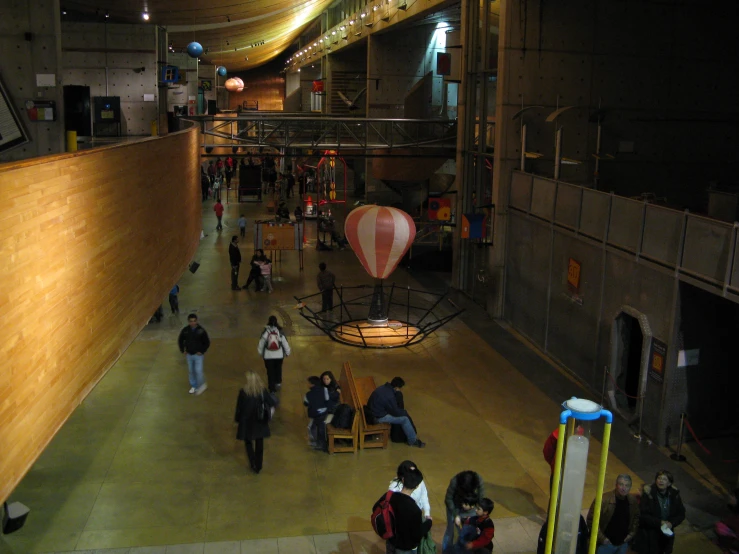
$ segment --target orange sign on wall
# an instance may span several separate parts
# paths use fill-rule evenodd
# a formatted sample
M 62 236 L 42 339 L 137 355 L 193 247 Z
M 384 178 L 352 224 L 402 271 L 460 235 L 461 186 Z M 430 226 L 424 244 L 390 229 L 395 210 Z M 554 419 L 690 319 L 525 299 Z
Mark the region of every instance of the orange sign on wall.
M 578 294 L 580 285 L 581 263 L 572 258 L 569 258 L 568 267 L 568 273 L 567 280 L 569 288 L 574 292 Z

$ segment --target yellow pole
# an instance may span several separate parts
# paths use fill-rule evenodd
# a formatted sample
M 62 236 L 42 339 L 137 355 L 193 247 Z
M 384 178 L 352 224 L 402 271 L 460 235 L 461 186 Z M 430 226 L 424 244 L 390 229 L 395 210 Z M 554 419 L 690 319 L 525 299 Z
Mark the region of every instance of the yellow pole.
M 78 151 L 77 138 L 77 132 L 73 130 L 66 132 L 66 152 L 74 152 Z
M 607 464 L 610 438 L 611 428 L 611 423 L 606 423 L 604 427 L 603 441 L 602 446 L 599 472 L 598 476 L 597 487 L 594 503 L 593 521 L 591 530 L 591 534 L 588 553 L 595 554 L 597 545 L 598 530 L 605 476 Z
M 566 431 L 566 424 L 561 422 L 559 426 L 558 437 L 555 459 L 555 463 L 549 507 L 546 545 L 545 554 L 551 554 L 553 546 L 554 533 L 557 505 L 560 483 L 560 479 L 564 446 Z
M 156 120 L 152 120 L 151 123 L 151 136 L 157 136 L 158 134 L 158 124 Z

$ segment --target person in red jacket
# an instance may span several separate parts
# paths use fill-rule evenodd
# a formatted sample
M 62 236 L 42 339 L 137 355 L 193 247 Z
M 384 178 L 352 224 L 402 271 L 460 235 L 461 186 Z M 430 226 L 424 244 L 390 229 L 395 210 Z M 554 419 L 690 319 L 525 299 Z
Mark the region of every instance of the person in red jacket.
M 557 428 L 549 435 L 545 442 L 543 449 L 543 454 L 544 458 L 550 466 L 550 491 L 552 486 L 555 461 L 558 438 L 558 433 L 559 429 Z
M 493 549 L 494 524 L 490 517 L 489 517 L 494 508 L 494 502 L 488 498 L 482 498 L 476 507 L 476 515 L 463 520 L 458 542 L 455 546 L 455 554 L 464 554 L 468 553 L 479 554 L 490 554 Z
M 223 229 L 222 224 L 222 219 L 224 208 L 219 198 L 217 198 L 213 209 L 217 217 L 218 222 L 216 229 L 217 231 Z

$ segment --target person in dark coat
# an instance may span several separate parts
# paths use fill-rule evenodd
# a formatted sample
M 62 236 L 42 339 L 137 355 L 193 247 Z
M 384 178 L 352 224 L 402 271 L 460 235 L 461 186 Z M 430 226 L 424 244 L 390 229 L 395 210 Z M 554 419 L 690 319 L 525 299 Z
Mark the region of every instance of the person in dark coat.
M 368 400 L 367 405 L 372 415 L 378 423 L 382 423 L 397 424 L 402 426 L 403 431 L 407 437 L 409 446 L 413 446 L 421 448 L 425 446 L 424 442 L 417 438 L 415 429 L 405 411 L 400 409 L 397 403 L 396 392 L 400 390 L 405 384 L 404 380 L 400 377 L 395 377 L 392 381 L 376 388 L 371 394 Z
M 232 290 L 238 291 L 242 289 L 238 285 L 239 270 L 242 258 L 238 245 L 238 236 L 234 235 L 229 246 L 229 256 L 231 268 L 231 286 Z
M 633 548 L 641 554 L 669 554 L 673 553 L 674 537 L 674 530 L 685 518 L 685 510 L 678 489 L 673 486 L 674 478 L 668 470 L 660 470 L 655 477 L 654 485 L 644 485 L 640 502 L 640 521 L 636 539 L 634 541 Z
M 246 375 L 246 384 L 239 392 L 234 421 L 238 423 L 237 440 L 244 440 L 246 451 L 252 470 L 257 474 L 261 471 L 263 464 L 263 440 L 271 435 L 269 427 L 269 417 L 259 413 L 260 407 L 268 405 L 271 413 L 276 406 L 276 402 L 273 396 L 269 393 L 260 377 L 254 371 L 248 371 Z
M 247 280 L 242 289 L 247 290 L 252 281 L 255 281 L 255 291 L 259 292 L 262 288 L 261 267 L 259 263 L 267 259 L 262 249 L 255 250 L 255 252 L 250 261 L 250 272 Z
M 442 548 L 443 553 L 449 552 L 453 550 L 455 524 L 460 528 L 462 517 L 470 517 L 474 512 L 466 512 L 462 505 L 477 505 L 485 496 L 483 479 L 479 474 L 471 470 L 466 470 L 457 474 L 451 479 L 445 495 L 445 503 L 447 515 L 447 528 L 443 537 Z

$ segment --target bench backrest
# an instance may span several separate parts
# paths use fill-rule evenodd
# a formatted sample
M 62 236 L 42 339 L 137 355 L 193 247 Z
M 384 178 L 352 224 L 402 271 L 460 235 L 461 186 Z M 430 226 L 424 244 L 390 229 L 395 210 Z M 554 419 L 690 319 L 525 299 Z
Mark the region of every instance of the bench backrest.
M 352 387 L 350 383 L 351 368 L 347 371 L 348 362 L 345 362 L 339 380 L 339 385 L 341 389 L 340 401 L 350 406 L 352 409 L 357 410 L 357 404 L 354 396 L 352 392 Z

